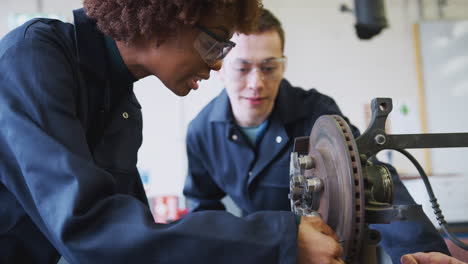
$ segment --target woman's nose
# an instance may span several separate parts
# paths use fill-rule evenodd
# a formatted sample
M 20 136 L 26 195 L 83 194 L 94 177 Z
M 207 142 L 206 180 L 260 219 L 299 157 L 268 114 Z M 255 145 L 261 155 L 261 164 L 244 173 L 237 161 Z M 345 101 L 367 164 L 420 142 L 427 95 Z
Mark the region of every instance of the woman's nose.
M 222 65 L 222 60 L 217 61 L 214 65 L 213 63 L 212 67 L 211 65 L 210 68 L 215 71 L 219 71 L 221 69 Z

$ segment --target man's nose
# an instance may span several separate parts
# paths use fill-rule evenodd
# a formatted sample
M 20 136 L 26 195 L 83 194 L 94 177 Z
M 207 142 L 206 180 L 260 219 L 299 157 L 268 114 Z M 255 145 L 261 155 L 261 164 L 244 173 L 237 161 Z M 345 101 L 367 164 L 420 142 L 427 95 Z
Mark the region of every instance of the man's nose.
M 252 89 L 260 89 L 264 87 L 264 80 L 262 72 L 258 69 L 257 68 L 253 68 L 249 73 L 247 77 L 247 83 L 249 88 Z
M 211 66 L 210 67 L 211 70 L 218 71 L 221 69 L 222 65 L 222 60 L 217 61 L 215 64 L 214 64 Z

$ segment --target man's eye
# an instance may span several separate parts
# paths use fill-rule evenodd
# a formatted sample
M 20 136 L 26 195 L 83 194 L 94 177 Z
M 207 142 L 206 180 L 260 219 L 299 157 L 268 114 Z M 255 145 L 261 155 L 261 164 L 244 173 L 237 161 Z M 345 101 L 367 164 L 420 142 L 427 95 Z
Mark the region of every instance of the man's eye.
M 236 68 L 236 71 L 243 73 L 249 72 L 251 70 L 249 68 L 241 67 L 240 68 Z
M 271 67 L 262 67 L 262 72 L 269 73 L 274 71 L 278 68 L 277 67 L 273 67 L 269 66 Z

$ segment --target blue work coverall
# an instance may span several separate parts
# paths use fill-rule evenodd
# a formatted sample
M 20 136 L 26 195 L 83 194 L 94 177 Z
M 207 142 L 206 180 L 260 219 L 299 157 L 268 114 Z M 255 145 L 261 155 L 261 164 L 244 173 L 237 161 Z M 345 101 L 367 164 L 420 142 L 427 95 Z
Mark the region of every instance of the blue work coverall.
M 339 108 L 333 99 L 313 89 L 306 91 L 291 85 L 287 80 L 283 80 L 280 85 L 279 92 L 264 135 L 254 148 L 235 123 L 227 94 L 225 90 L 207 105 L 189 125 L 186 142 L 189 166 L 184 192 L 189 201 L 192 211 L 213 210 L 225 210 L 224 206 L 220 200 L 228 194 L 245 215 L 264 210 L 290 210 L 289 191 L 289 161 L 295 137 L 308 136 L 316 120 L 322 115 L 334 114 L 343 116 Z M 421 251 L 438 251 L 449 254 L 448 250 L 443 240 L 425 214 L 419 222 L 393 222 L 389 224 L 377 224 L 370 227 L 382 232 L 382 240 L 380 244 L 392 259 L 393 263 L 400 263 L 400 258 L 403 254 Z M 396 174 L 393 173 L 395 204 L 412 204 L 414 201 Z M 351 125 L 355 138 L 359 135 L 358 129 Z
M 142 121 L 141 110 L 132 90 L 134 79 L 120 57 L 115 44 L 98 31 L 95 23 L 81 10 L 74 11 L 74 24 L 63 23 L 57 20 L 35 19 L 7 34 L 0 43 L 0 263 L 56 263 L 61 255 L 70 263 L 296 263 L 297 247 L 297 225 L 293 214 L 285 212 L 267 212 L 244 218 L 237 218 L 226 212 L 205 212 L 188 216 L 171 224 L 156 224 L 149 209 L 136 166 L 138 149 L 142 141 Z

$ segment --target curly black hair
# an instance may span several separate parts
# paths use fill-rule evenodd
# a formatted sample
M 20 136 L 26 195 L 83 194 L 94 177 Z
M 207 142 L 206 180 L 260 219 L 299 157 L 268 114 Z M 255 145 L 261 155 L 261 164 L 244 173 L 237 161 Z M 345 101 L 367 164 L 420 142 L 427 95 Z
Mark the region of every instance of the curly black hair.
M 184 24 L 194 25 L 204 16 L 223 15 L 228 9 L 234 20 L 234 30 L 243 33 L 249 33 L 254 29 L 256 21 L 262 7 L 261 0 L 84 0 L 83 4 L 88 16 L 96 20 L 98 27 L 102 32 L 115 40 L 130 43 L 138 39 L 148 39 L 156 37 L 158 43 L 163 42 Z

